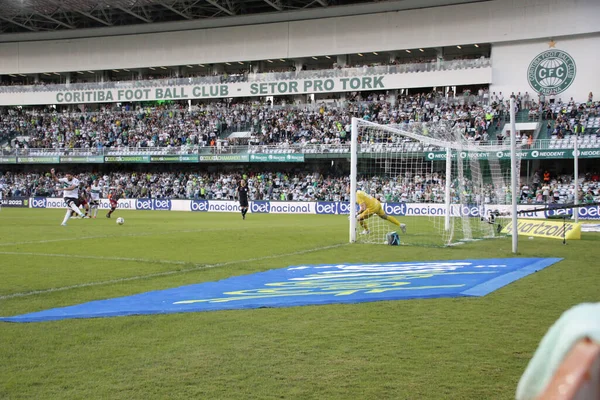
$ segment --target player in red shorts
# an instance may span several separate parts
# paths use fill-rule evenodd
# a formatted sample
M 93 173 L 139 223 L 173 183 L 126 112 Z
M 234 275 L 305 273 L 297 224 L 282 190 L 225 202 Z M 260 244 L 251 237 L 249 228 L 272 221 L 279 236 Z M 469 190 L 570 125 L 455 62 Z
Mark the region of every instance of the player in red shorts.
M 76 205 L 80 208 L 83 207 L 85 211 L 85 215 L 81 218 L 90 218 L 89 215 L 89 210 L 90 210 L 87 191 L 85 189 L 81 188 L 79 191 L 79 195 L 77 199 Z M 73 217 L 77 214 L 73 210 L 71 213 L 71 217 Z
M 89 202 L 89 193 L 84 189 L 80 190 L 80 194 L 79 199 L 80 207 L 84 207 L 85 213 L 84 218 L 89 218 L 89 213 L 90 209 Z
M 118 200 L 123 197 L 124 192 L 122 186 L 118 183 L 117 187 L 112 189 L 108 196 L 108 197 L 110 204 L 110 209 L 106 216 L 106 218 L 111 218 L 112 213 L 115 211 L 118 206 Z

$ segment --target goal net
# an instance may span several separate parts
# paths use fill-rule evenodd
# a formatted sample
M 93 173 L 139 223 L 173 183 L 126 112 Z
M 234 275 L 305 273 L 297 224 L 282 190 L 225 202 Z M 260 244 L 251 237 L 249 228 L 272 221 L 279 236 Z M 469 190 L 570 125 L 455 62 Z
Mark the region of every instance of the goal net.
M 400 244 L 435 246 L 444 246 L 503 235 L 502 228 L 510 214 L 511 192 L 510 144 L 481 144 L 472 137 L 461 123 L 446 121 L 392 125 L 381 125 L 356 119 L 353 123 L 350 200 L 358 204 L 355 218 L 350 218 L 350 240 L 362 243 L 387 243 L 391 233 L 396 232 L 400 238 Z M 362 202 L 365 208 L 362 213 L 358 208 Z M 381 203 L 381 209 L 377 210 L 377 201 Z

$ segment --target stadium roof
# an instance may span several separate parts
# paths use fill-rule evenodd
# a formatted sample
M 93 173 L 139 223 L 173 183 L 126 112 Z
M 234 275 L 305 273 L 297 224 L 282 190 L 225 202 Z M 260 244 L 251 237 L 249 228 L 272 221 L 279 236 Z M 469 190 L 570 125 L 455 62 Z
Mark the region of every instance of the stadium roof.
M 483 1 L 487 0 L 0 0 L 0 40 L 7 41 L 9 35 L 15 40 L 21 40 L 14 34 L 31 33 L 27 36 L 41 38 L 40 34 L 46 34 L 45 38 L 74 37 L 70 35 L 48 35 L 48 31 L 53 33 L 86 30 L 96 30 L 91 28 L 136 26 L 141 32 L 162 31 L 160 25 L 176 22 L 239 20 L 235 25 L 328 17 L 342 15 L 350 15 L 418 8 Z M 268 15 L 269 19 L 255 20 L 244 23 L 240 17 L 251 17 L 260 15 Z M 223 23 L 222 26 L 230 26 L 234 23 Z M 292 14 L 296 16 L 284 17 Z M 95 36 L 91 34 L 83 36 Z

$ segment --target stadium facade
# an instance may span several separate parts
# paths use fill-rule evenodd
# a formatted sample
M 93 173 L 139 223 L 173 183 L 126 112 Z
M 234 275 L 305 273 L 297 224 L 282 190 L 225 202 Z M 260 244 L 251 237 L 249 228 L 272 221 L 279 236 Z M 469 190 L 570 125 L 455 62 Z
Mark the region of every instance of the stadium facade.
M 538 1 L 497 0 L 349 16 L 341 16 L 256 24 L 256 17 L 235 17 L 238 25 L 195 29 L 189 22 L 179 23 L 183 30 L 177 31 L 177 23 L 146 25 L 157 31 L 153 33 L 135 34 L 142 29 L 137 26 L 54 32 L 45 36 L 56 39 L 40 40 L 45 35 L 39 33 L 0 34 L 0 75 L 25 76 L 56 75 L 70 83 L 72 76 L 88 71 L 96 72 L 96 84 L 46 86 L 43 91 L 27 90 L 0 93 L 0 105 L 23 105 L 69 103 L 73 104 L 168 99 L 213 98 L 344 92 L 366 90 L 393 90 L 410 88 L 490 84 L 490 92 L 516 93 L 525 91 L 554 95 L 564 100 L 586 101 L 589 92 L 600 93 L 600 80 L 596 74 L 599 62 L 600 32 L 596 18 L 600 13 L 600 3 L 594 0 Z M 418 53 L 422 48 L 440 55 L 451 47 L 466 52 L 475 45 L 488 45 L 491 53 L 475 68 L 437 69 L 405 74 L 383 69 L 352 73 L 351 77 L 316 72 L 277 77 L 264 75 L 274 61 L 284 60 L 300 65 L 314 58 L 334 57 L 342 66 L 352 56 L 374 53 L 394 55 L 408 51 Z M 246 82 L 219 84 L 189 84 L 171 82 L 158 88 L 139 88 L 140 84 L 120 82 L 120 92 L 99 84 L 104 78 L 102 71 L 132 71 L 151 68 L 184 68 L 190 65 L 212 65 L 214 74 L 234 63 L 252 64 L 253 73 Z M 226 18 L 215 20 L 212 25 L 232 23 Z M 323 11 L 313 10 L 313 16 L 329 15 Z M 274 13 L 273 19 L 284 18 Z M 336 7 L 342 13 L 345 7 Z

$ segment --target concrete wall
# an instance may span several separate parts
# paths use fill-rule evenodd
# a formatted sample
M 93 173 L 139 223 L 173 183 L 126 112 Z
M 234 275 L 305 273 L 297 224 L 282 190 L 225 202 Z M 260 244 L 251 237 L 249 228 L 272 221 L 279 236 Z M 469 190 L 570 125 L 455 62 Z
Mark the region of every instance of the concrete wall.
M 7 74 L 131 68 L 270 59 L 289 58 L 373 51 L 386 51 L 478 43 L 496 43 L 600 32 L 600 25 L 597 18 L 600 13 L 600 0 L 495 0 L 476 3 L 373 14 L 244 26 L 109 37 L 5 43 L 0 43 L 0 74 Z

